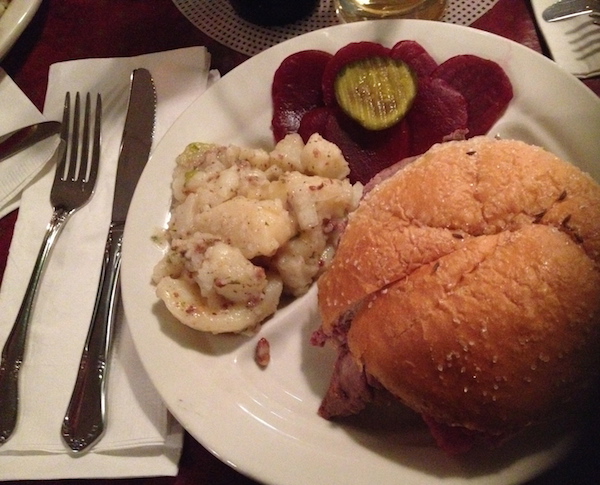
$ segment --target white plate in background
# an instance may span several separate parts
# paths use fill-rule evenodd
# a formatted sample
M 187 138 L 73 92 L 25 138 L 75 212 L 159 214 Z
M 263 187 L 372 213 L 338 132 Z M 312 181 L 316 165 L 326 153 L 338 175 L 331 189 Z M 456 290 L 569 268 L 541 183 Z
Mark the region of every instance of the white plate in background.
M 13 45 L 36 13 L 41 3 L 41 0 L 11 0 L 5 12 L 0 18 L 0 60 L 3 58 Z

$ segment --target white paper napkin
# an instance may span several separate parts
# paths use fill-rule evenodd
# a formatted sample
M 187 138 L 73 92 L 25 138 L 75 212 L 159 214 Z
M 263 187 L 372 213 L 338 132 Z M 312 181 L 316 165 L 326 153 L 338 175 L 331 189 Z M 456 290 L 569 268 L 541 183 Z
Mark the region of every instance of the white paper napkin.
M 583 15 L 569 19 L 553 22 L 546 22 L 542 17 L 542 12 L 557 0 L 531 0 L 536 20 L 543 35 L 553 58 L 558 65 L 572 74 L 582 79 L 600 75 L 600 26 L 594 24 L 591 18 L 587 15 Z
M 77 60 L 51 65 L 44 114 L 50 119 L 60 119 L 65 91 L 101 92 L 104 104 L 101 165 L 95 194 L 90 202 L 71 217 L 52 252 L 46 272 L 43 277 L 32 322 L 29 331 L 25 360 L 20 376 L 21 394 L 21 411 L 16 432 L 0 449 L 0 479 L 31 479 L 175 475 L 182 444 L 182 429 L 169 414 L 145 373 L 133 346 L 127 325 L 120 324 L 116 333 L 109 376 L 108 423 L 104 438 L 89 452 L 81 456 L 71 455 L 60 439 L 60 425 L 70 397 L 93 307 L 110 216 L 117 162 L 127 104 L 130 75 L 134 68 L 144 67 L 150 70 L 155 82 L 158 99 L 155 144 L 185 108 L 206 89 L 209 78 L 209 55 L 205 48 L 195 47 L 131 58 Z M 17 312 L 51 213 L 49 195 L 54 171 L 49 172 L 24 192 L 3 283 L 0 289 L 0 343 L 5 341 Z
M 21 192 L 44 167 L 58 144 L 58 137 L 54 136 L 35 145 L 11 157 L 0 162 L 0 218 L 18 207 Z M 22 127 L 45 120 L 45 118 L 5 72 L 0 68 L 0 136 Z

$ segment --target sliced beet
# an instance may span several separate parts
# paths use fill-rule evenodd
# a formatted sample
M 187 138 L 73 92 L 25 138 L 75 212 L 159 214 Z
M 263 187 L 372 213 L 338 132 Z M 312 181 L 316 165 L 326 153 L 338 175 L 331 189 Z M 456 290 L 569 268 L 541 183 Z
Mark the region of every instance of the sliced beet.
M 305 50 L 293 54 L 284 59 L 274 74 L 272 86 L 273 115 L 272 120 L 272 131 L 277 142 L 287 134 L 296 132 L 305 113 L 318 106 L 324 105 L 321 86 L 321 81 L 325 67 L 331 58 L 332 54 L 318 50 Z
M 463 95 L 441 78 L 421 78 L 419 84 L 419 90 L 412 107 L 407 116 L 407 121 L 410 126 L 411 142 L 410 155 L 420 155 L 429 149 L 433 144 L 441 142 L 446 138 L 451 136 L 459 130 L 466 130 L 468 125 L 467 102 Z
M 502 68 L 494 62 L 472 55 L 456 56 L 438 65 L 422 46 L 415 41 L 403 40 L 390 49 L 375 42 L 355 42 L 342 47 L 334 55 L 318 50 L 301 51 L 286 58 L 275 73 L 272 87 L 273 107 L 272 129 L 277 142 L 289 133 L 298 132 L 306 142 L 313 133 L 319 133 L 326 139 L 338 145 L 344 154 L 351 168 L 350 181 L 366 183 L 376 174 L 404 158 L 421 154 L 434 144 L 448 140 L 487 133 L 505 110 L 513 95 L 511 83 Z M 365 129 L 342 112 L 337 105 L 334 86 L 338 72 L 347 64 L 364 58 L 386 56 L 405 61 L 419 77 L 418 93 L 408 114 L 401 122 L 389 128 L 378 131 Z
M 433 72 L 432 76 L 440 78 L 446 81 L 464 96 L 468 104 L 468 137 L 486 134 L 504 112 L 513 96 L 512 84 L 504 71 L 496 62 L 472 55 L 457 55 L 445 61 Z
M 388 56 L 390 49 L 376 42 L 362 41 L 347 44 L 336 52 L 327 64 L 323 73 L 322 82 L 323 97 L 326 105 L 332 106 L 336 104 L 334 82 L 339 71 L 346 65 L 351 62 L 370 57 Z
M 332 110 L 328 107 L 316 107 L 306 113 L 302 118 L 298 131 L 305 144 L 313 133 L 319 133 L 322 137 L 325 130 Z
M 336 144 L 341 150 L 349 164 L 350 168 L 349 178 L 352 183 L 358 181 L 365 184 L 380 171 L 392 165 L 408 155 L 410 138 L 408 125 L 404 120 L 390 128 L 380 131 L 370 131 L 363 128 L 340 111 L 335 108 L 328 108 L 328 115 L 322 136 L 329 141 Z
M 277 142 L 284 138 L 287 134 L 295 132 L 301 121 L 303 112 L 295 105 L 283 102 L 273 111 L 272 125 L 272 129 L 275 141 Z
M 392 58 L 404 61 L 413 71 L 419 78 L 430 76 L 433 71 L 438 67 L 438 63 L 434 59 L 418 42 L 411 40 L 401 40 L 393 46 L 389 54 Z

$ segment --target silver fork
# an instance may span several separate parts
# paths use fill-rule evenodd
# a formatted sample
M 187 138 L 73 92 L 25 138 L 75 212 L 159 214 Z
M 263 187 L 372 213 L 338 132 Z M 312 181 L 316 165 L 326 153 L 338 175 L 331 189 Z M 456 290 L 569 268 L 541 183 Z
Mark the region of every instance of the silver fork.
M 71 95 L 67 92 L 64 104 L 60 143 L 55 155 L 58 162 L 50 197 L 53 213 L 49 223 L 28 284 L 19 312 L 3 349 L 0 365 L 0 446 L 10 437 L 16 426 L 19 402 L 18 377 L 24 358 L 27 330 L 31 319 L 39 283 L 52 247 L 71 215 L 85 204 L 93 193 L 97 176 L 100 154 L 100 138 L 102 103 L 100 95 L 97 96 L 92 130 L 92 111 L 90 94 L 86 94 L 83 124 L 81 127 L 81 102 L 79 92 L 75 97 L 73 110 L 71 110 Z

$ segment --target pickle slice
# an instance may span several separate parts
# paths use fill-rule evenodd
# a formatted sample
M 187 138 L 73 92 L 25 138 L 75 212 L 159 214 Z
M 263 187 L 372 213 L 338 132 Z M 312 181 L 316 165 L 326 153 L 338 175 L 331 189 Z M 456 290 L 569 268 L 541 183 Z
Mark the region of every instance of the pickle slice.
M 403 61 L 386 57 L 368 57 L 351 62 L 342 68 L 337 75 L 334 85 L 336 99 L 338 104 L 345 113 L 365 128 L 371 130 L 381 130 L 392 126 L 401 120 L 409 110 L 416 95 L 417 89 L 417 82 L 410 68 Z

